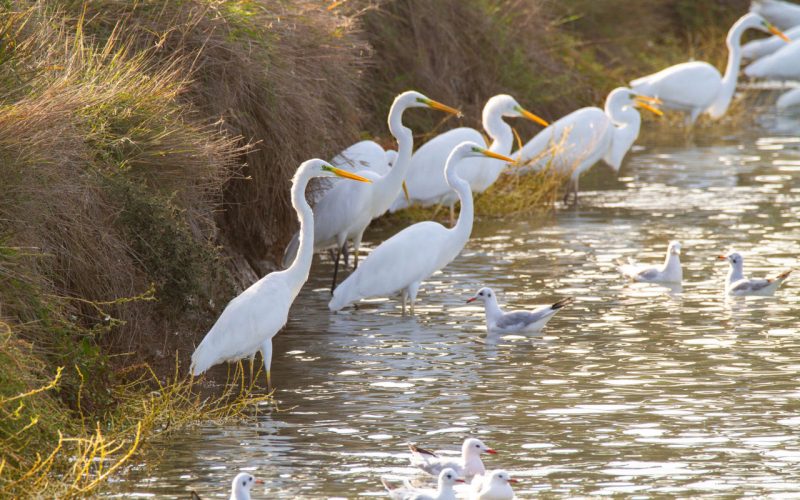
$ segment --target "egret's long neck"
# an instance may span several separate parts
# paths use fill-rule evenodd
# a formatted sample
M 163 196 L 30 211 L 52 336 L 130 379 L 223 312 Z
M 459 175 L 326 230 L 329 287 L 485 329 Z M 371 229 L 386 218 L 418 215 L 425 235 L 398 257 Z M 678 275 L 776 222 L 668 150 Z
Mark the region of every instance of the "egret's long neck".
M 405 179 L 409 167 L 413 149 L 413 138 L 412 131 L 403 125 L 402 120 L 403 113 L 408 106 L 394 104 L 390 112 L 388 122 L 390 131 L 397 141 L 398 147 L 398 153 L 394 165 L 387 174 L 374 182 L 372 187 L 379 195 L 382 199 L 386 199 L 389 205 L 398 196 L 402 187 L 402 183 Z
M 296 211 L 300 222 L 299 241 L 299 249 L 292 264 L 284 271 L 289 277 L 289 282 L 296 296 L 308 278 L 314 251 L 314 219 L 312 210 L 305 198 L 305 191 L 310 178 L 308 174 L 300 172 L 295 177 L 291 191 L 291 198 L 292 206 Z
M 458 176 L 457 167 L 460 158 L 451 158 L 447 164 L 445 169 L 446 179 L 451 188 L 455 190 L 458 195 L 460 202 L 460 211 L 458 219 L 454 227 L 450 230 L 455 238 L 465 243 L 468 240 L 472 230 L 474 215 L 474 210 L 472 194 L 469 184 L 465 180 Z
M 722 116 L 726 112 L 735 92 L 741 61 L 741 37 L 746 28 L 741 22 L 737 22 L 729 31 L 726 40 L 726 44 L 729 51 L 726 69 L 722 79 L 720 91 L 709 109 L 712 117 L 717 118 Z
M 504 155 L 508 155 L 512 150 L 514 139 L 512 129 L 504 120 L 500 110 L 490 108 L 483 113 L 483 126 L 492 141 L 489 149 L 494 152 Z M 502 162 L 498 161 L 497 163 L 502 166 Z
M 616 99 L 606 103 L 605 110 L 606 115 L 610 118 L 614 125 L 613 135 L 610 154 L 606 158 L 609 164 L 618 171 L 620 167 L 625 155 L 631 147 L 638 137 L 641 124 L 641 117 L 639 113 L 632 105 L 632 103 L 622 104 Z M 628 99 L 627 95 L 623 98 Z

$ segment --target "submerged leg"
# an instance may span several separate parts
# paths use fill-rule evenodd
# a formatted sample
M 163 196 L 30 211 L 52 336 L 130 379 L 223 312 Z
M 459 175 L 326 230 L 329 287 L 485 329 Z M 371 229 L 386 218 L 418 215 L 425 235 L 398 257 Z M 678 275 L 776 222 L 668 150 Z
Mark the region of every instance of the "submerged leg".
M 405 289 L 401 292 L 402 310 L 402 315 L 405 316 L 406 312 L 407 293 Z
M 254 367 L 256 354 L 255 351 L 250 357 L 249 362 L 250 380 L 252 384 L 254 373 Z
M 579 184 L 579 177 L 576 177 L 574 181 L 574 191 L 573 206 L 577 206 L 578 202 Z
M 347 242 L 345 241 L 341 248 L 337 249 L 337 253 L 336 257 L 333 278 L 330 293 L 333 294 L 336 287 L 338 270 L 340 257 L 341 255 L 346 249 Z
M 261 351 L 263 359 L 266 372 L 266 378 L 268 390 L 272 392 L 271 377 L 271 370 L 272 348 L 272 339 L 270 338 L 263 342 L 261 347 Z
M 416 298 L 421 282 L 415 282 L 410 285 L 407 290 L 408 295 L 410 300 L 410 313 L 412 316 L 415 315 L 415 304 Z

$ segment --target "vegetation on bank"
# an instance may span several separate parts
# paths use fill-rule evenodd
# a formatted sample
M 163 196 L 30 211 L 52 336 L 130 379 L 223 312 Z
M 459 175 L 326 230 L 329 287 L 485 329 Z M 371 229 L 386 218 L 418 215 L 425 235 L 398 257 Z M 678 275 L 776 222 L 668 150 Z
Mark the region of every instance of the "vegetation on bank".
M 725 58 L 721 35 L 746 6 L 743 0 L 643 0 L 621 4 L 610 0 L 349 0 L 329 10 L 322 0 L 0 0 L 0 283 L 0 492 L 5 495 L 81 496 L 92 492 L 153 434 L 207 418 L 241 418 L 249 406 L 262 401 L 240 378 L 221 395 L 206 401 L 183 376 L 187 355 L 234 293 L 271 268 L 295 225 L 287 184 L 297 164 L 310 157 L 329 157 L 362 136 L 390 143 L 384 120 L 394 94 L 411 87 L 464 110 L 466 118 L 435 123 L 433 114 L 408 115 L 420 143 L 430 134 L 461 124 L 480 128 L 480 111 L 487 97 L 505 91 L 550 120 L 586 104 L 600 104 L 609 90 L 635 76 L 696 55 L 719 63 Z M 483 213 L 495 215 L 551 203 L 558 190 L 551 177 L 506 177 L 476 204 Z M 521 136 L 530 137 L 538 128 L 519 123 Z

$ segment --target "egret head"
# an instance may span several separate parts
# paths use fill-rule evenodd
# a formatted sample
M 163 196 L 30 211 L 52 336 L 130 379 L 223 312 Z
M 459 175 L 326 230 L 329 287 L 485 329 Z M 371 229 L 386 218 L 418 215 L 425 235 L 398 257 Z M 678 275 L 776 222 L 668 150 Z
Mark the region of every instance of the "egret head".
M 512 164 L 516 164 L 516 160 L 504 155 L 499 154 L 489 150 L 473 142 L 466 141 L 460 144 L 453 149 L 450 154 L 447 162 L 450 163 L 452 159 L 458 160 L 466 158 L 483 157 L 500 160 Z
M 264 484 L 263 481 L 256 479 L 250 473 L 240 473 L 232 480 L 232 498 L 249 497 L 249 492 L 254 484 Z
M 726 255 L 719 255 L 718 258 L 720 260 L 725 260 L 729 263 L 732 268 L 737 269 L 741 269 L 743 265 L 743 258 L 739 253 L 735 252 L 731 252 Z
M 454 469 L 450 468 L 445 468 L 440 472 L 439 477 L 439 486 L 447 486 L 451 487 L 457 483 L 464 483 L 465 481 L 458 476 Z
M 678 241 L 671 241 L 669 244 L 668 248 L 668 252 L 670 255 L 674 255 L 679 256 L 681 252 L 681 243 Z
M 462 456 L 477 456 L 484 453 L 493 454 L 498 453 L 493 449 L 488 447 L 480 440 L 476 438 L 469 438 L 464 441 L 462 448 Z
M 748 13 L 739 20 L 739 24 L 741 22 L 745 29 L 752 28 L 777 36 L 787 43 L 791 43 L 791 39 L 787 36 L 779 29 L 760 15 L 755 13 Z
M 492 471 L 489 477 L 490 484 L 494 485 L 503 486 L 509 483 L 517 483 L 518 481 L 510 477 L 509 473 L 503 470 L 496 470 Z
M 467 299 L 466 303 L 471 303 L 475 301 L 480 301 L 484 303 L 491 302 L 496 302 L 496 296 L 493 290 L 487 287 L 483 287 L 471 298 Z
M 433 100 L 416 91 L 406 91 L 397 96 L 393 105 L 393 107 L 398 106 L 402 108 L 421 107 L 426 107 L 446 112 L 447 113 L 454 114 L 460 117 L 463 114 L 459 110 Z
M 544 127 L 550 125 L 547 121 L 522 107 L 512 96 L 505 94 L 499 94 L 489 99 L 483 109 L 483 121 L 487 122 L 487 115 L 497 113 L 505 117 L 522 117 L 532 121 Z
M 348 171 L 334 167 L 324 162 L 319 165 L 319 173 L 315 176 L 326 177 L 339 177 L 358 181 L 367 183 L 371 183 L 371 180 Z

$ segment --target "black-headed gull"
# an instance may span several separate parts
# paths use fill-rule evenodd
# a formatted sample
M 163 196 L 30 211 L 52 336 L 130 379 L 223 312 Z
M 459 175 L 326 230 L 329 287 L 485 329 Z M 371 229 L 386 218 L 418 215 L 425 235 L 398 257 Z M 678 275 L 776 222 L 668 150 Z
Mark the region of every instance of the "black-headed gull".
M 482 478 L 477 478 L 472 482 L 473 489 L 469 498 L 473 500 L 510 500 L 514 498 L 514 492 L 511 485 L 513 483 L 517 483 L 516 479 L 511 478 L 508 472 L 504 470 L 494 470 L 486 476 Z
M 664 264 L 660 266 L 650 266 L 638 264 L 631 262 L 622 265 L 618 268 L 622 274 L 633 281 L 640 282 L 661 283 L 680 284 L 682 280 L 682 270 L 680 260 L 681 244 L 677 241 L 673 241 L 669 243 Z
M 239 473 L 232 482 L 231 493 L 230 500 L 251 500 L 250 490 L 254 484 L 265 484 L 262 480 L 256 478 L 248 473 Z
M 390 498 L 397 500 L 456 500 L 456 494 L 454 488 L 455 483 L 462 483 L 465 481 L 459 478 L 455 470 L 451 468 L 445 468 L 440 473 L 438 479 L 438 486 L 437 490 L 415 488 L 406 481 L 404 486 L 395 486 L 385 479 L 381 478 L 382 483 L 389 493 Z
M 485 468 L 481 458 L 482 453 L 497 454 L 495 450 L 485 445 L 481 440 L 474 438 L 468 438 L 463 443 L 460 457 L 440 457 L 435 453 L 410 443 L 409 448 L 412 454 L 411 464 L 432 475 L 439 475 L 444 468 L 452 468 L 460 477 L 469 479 L 476 475 L 485 473 Z
M 743 271 L 743 259 L 741 255 L 735 251 L 726 255 L 717 256 L 719 260 L 726 260 L 730 265 L 729 273 L 726 279 L 725 290 L 728 295 L 741 296 L 771 296 L 787 278 L 792 270 L 787 270 L 782 272 L 774 278 L 758 279 L 751 279 L 745 278 Z
M 532 311 L 524 311 L 504 312 L 498 304 L 495 292 L 491 288 L 485 287 L 479 290 L 476 295 L 467 300 L 467 304 L 477 300 L 484 302 L 487 327 L 488 332 L 510 333 L 517 332 L 537 332 L 563 307 L 573 302 L 573 298 L 565 298 L 551 305 L 540 307 Z

